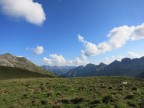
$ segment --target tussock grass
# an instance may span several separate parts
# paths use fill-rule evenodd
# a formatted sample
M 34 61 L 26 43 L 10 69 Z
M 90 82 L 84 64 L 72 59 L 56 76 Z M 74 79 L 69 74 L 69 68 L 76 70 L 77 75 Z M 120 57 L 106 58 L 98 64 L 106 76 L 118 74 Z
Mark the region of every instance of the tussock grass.
M 48 78 L 32 78 L 24 79 L 6 80 L 0 81 L 0 108 L 139 108 L 143 106 L 144 106 L 144 80 L 122 77 L 93 77 L 89 78 Z M 123 86 L 122 82 L 127 80 L 128 84 L 124 85 Z

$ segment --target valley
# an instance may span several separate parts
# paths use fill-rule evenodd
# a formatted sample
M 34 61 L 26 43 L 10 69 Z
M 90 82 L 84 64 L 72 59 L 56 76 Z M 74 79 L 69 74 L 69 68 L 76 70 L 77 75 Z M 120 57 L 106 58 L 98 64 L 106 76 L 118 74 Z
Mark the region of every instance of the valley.
M 85 66 L 74 67 L 64 66 L 45 66 L 45 69 L 42 68 L 36 65 L 27 59 L 23 57 L 18 57 L 11 54 L 4 54 L 0 56 L 0 108 L 140 108 L 144 106 L 144 93 L 143 64 L 144 66 L 143 58 L 135 59 L 130 60 L 125 58 L 121 62 L 115 61 L 108 65 L 101 63 L 99 65 L 89 64 Z M 63 73 L 63 71 L 65 76 L 61 77 L 54 74 L 58 73 Z M 51 72 L 51 70 L 55 70 L 55 72 Z M 132 68 L 133 72 L 129 69 Z M 135 77 L 132 77 L 134 73 Z M 135 60 L 137 61 L 135 64 Z M 68 71 L 68 73 L 65 72 Z

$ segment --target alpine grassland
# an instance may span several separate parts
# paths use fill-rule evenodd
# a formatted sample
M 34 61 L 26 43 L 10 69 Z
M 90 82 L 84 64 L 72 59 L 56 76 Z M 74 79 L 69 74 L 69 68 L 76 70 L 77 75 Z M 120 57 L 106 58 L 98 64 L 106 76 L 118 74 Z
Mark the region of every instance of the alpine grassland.
M 27 78 L 17 79 L 1 80 L 0 83 L 0 108 L 143 108 L 144 106 L 144 80 L 140 79 L 131 78 L 123 77 L 89 77 L 85 78 Z

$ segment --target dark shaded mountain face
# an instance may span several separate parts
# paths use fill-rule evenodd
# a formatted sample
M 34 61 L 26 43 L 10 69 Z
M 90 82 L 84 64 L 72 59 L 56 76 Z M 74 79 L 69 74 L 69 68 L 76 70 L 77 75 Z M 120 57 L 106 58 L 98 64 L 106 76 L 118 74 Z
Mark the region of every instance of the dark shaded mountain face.
M 67 77 L 75 77 L 78 76 L 76 77 L 80 76 L 78 74 L 82 71 L 84 67 L 82 66 L 78 66 L 80 67 L 77 67 L 68 71 L 68 72 L 62 75 L 62 76 Z
M 57 75 L 61 75 L 64 74 L 70 70 L 74 68 L 76 68 L 76 66 L 52 66 L 45 65 L 41 66 L 42 68 L 51 72 Z
M 144 80 L 144 71 L 142 72 L 136 76 L 138 77 L 136 78 L 143 78 Z
M 115 61 L 108 65 L 106 65 L 102 63 L 98 65 L 90 64 L 86 65 L 85 67 L 81 66 L 73 69 L 69 71 L 65 74 L 62 76 L 69 77 L 76 77 L 93 76 L 124 76 L 135 77 L 139 75 L 139 73 L 142 77 L 143 76 L 142 72 L 144 72 L 144 57 L 140 57 L 142 58 L 129 59 L 131 58 L 125 58 L 120 61 L 115 60 Z
M 105 68 L 106 66 L 106 65 L 102 63 L 98 65 L 91 64 L 87 64 L 84 68 L 84 66 L 80 66 L 69 71 L 65 74 L 62 76 L 69 77 L 80 77 L 93 76 L 97 75 L 101 69 Z
M 31 71 L 43 74 L 48 74 L 53 76 L 53 74 L 41 68 L 33 63 L 29 60 L 24 57 L 18 57 L 8 53 L 0 55 L 0 66 L 11 67 L 23 69 L 30 71 Z
M 122 59 L 121 62 L 117 61 L 115 61 L 108 65 L 107 67 L 100 71 L 101 72 L 97 75 L 100 76 L 127 76 L 134 77 L 138 75 L 139 74 L 144 71 L 144 57 L 140 57 L 142 58 L 131 59 L 127 58 Z

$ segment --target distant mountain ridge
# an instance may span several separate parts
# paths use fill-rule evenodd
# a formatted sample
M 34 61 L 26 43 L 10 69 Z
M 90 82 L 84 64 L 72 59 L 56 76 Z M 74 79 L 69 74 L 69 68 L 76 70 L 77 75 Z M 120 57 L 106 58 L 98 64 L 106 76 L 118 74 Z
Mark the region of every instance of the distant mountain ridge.
M 33 63 L 29 60 L 24 57 L 18 57 L 8 53 L 0 55 L 0 66 L 11 67 L 23 69 L 34 72 L 44 74 L 54 75 L 53 74 L 41 68 Z
M 98 72 L 99 74 L 100 70 L 104 69 L 107 65 L 103 63 L 98 64 L 100 65 L 88 64 L 85 66 L 80 66 L 73 69 L 67 72 L 67 73 L 63 75 L 61 76 L 70 77 L 80 77 L 95 76 Z
M 70 70 L 74 68 L 76 68 L 76 66 L 54 66 L 45 65 L 41 66 L 42 68 L 51 72 L 57 75 L 61 75 L 64 74 Z
M 65 77 L 77 77 L 94 76 L 123 76 L 136 77 L 141 75 L 139 74 L 144 75 L 144 73 L 141 72 L 144 72 L 144 57 L 140 57 L 142 58 L 136 58 L 132 59 L 128 58 L 125 58 L 120 61 L 118 61 L 116 60 L 108 65 L 106 65 L 102 63 L 98 65 L 90 64 L 89 64 L 84 67 L 85 66 L 80 66 L 71 70 L 65 74 L 62 75 Z
M 110 64 L 105 68 L 101 71 L 100 72 L 98 75 L 101 76 L 127 76 L 134 77 L 138 75 L 139 74 L 144 71 L 144 57 L 140 57 L 142 58 L 136 58 L 132 59 L 128 58 L 125 58 L 120 61 L 115 61 Z

